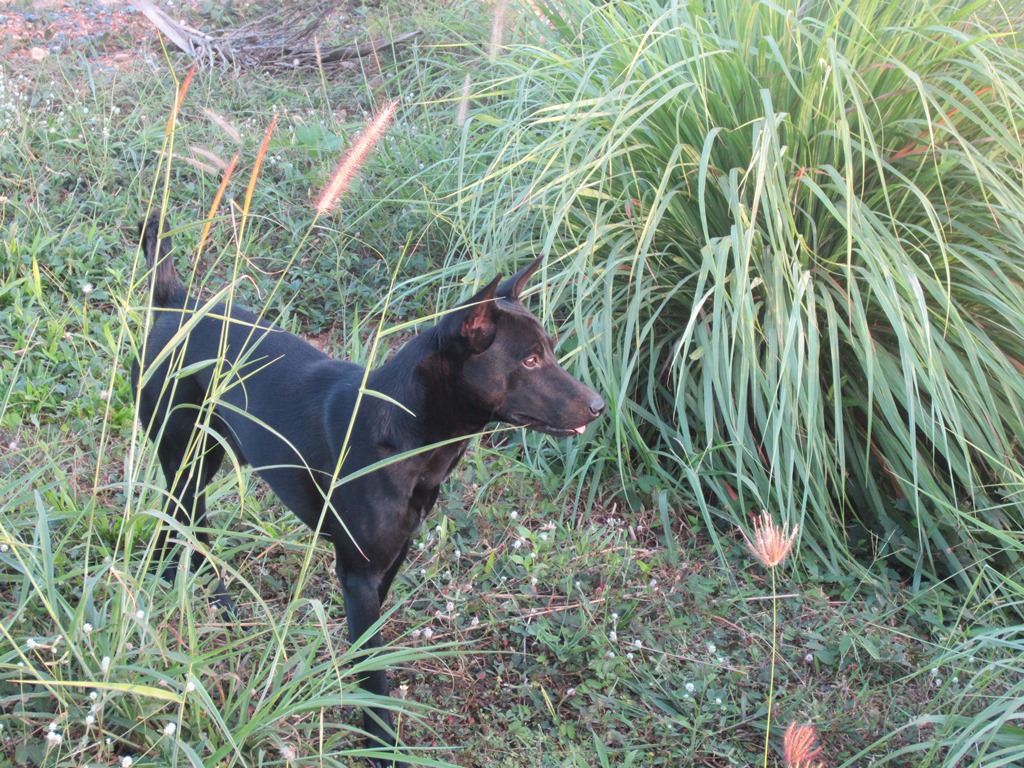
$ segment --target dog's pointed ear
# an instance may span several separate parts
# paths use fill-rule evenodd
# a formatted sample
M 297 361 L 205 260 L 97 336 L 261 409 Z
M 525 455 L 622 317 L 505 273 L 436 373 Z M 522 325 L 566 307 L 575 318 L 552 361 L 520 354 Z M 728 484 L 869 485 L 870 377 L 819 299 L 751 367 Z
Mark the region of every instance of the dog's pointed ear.
M 486 350 L 493 341 L 495 334 L 495 319 L 496 309 L 494 302 L 500 278 L 496 277 L 491 283 L 466 302 L 466 307 L 460 315 L 455 331 L 456 335 L 464 341 L 470 352 L 475 354 Z
M 522 291 L 529 280 L 542 264 L 545 257 L 541 255 L 517 273 L 502 283 L 497 287 L 496 294 L 498 298 L 507 299 L 514 301 L 518 301 Z

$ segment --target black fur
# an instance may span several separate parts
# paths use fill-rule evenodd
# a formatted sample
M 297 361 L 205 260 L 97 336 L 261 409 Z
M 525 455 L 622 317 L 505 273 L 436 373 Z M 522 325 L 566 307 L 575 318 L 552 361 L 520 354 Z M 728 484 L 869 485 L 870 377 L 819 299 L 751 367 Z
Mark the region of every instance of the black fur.
M 132 381 L 139 390 L 140 417 L 156 447 L 169 490 L 168 510 L 181 524 L 202 526 L 206 513 L 204 491 L 229 448 L 241 463 L 249 463 L 302 522 L 331 540 L 337 552 L 337 575 L 342 586 L 351 640 L 357 640 L 374 624 L 414 533 L 437 499 L 439 487 L 464 454 L 469 438 L 497 420 L 557 435 L 578 433 L 604 410 L 602 398 L 561 369 L 554 356 L 550 337 L 518 299 L 522 288 L 540 264 L 540 258 L 502 284 L 497 279 L 430 328 L 411 339 L 388 362 L 368 375 L 367 388 L 405 406 L 364 393 L 344 447 L 365 369 L 351 363 L 333 360 L 296 336 L 276 328 L 246 310 L 218 304 L 199 319 L 194 313 L 203 303 L 189 297 L 174 268 L 168 240 L 162 236 L 159 214 L 144 225 L 142 244 L 153 278 L 153 319 L 141 364 L 133 364 Z M 387 709 L 374 709 L 365 719 L 370 745 L 387 748 L 398 743 Z M 342 478 L 382 460 L 454 439 L 334 487 L 331 478 Z M 388 694 L 385 672 L 376 670 L 360 682 L 379 696 Z M 222 608 L 233 606 L 219 580 L 214 599 Z M 186 323 L 194 323 L 169 354 L 164 354 Z M 173 579 L 179 554 L 171 557 L 164 575 Z M 163 528 L 159 547 L 169 549 L 168 532 Z M 380 647 L 377 633 L 366 642 L 369 648 Z M 205 545 L 209 538 L 201 530 L 195 535 Z M 203 560 L 193 552 L 195 566 Z

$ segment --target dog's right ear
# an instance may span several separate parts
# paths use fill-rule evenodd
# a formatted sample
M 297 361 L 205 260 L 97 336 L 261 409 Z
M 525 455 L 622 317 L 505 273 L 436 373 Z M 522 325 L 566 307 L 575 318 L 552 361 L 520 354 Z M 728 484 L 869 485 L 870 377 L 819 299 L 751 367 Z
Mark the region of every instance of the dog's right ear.
M 495 294 L 500 278 L 495 278 L 492 282 L 469 300 L 456 318 L 456 324 L 453 334 L 465 344 L 470 353 L 475 354 L 485 351 L 492 344 L 495 334 L 495 319 L 497 310 L 494 302 Z

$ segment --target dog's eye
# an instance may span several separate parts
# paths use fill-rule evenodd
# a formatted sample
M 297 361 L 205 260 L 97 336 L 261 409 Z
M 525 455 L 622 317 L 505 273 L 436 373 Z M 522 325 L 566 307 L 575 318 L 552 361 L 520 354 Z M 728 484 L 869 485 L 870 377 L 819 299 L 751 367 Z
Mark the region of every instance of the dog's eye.
M 523 360 L 522 364 L 528 369 L 532 369 L 538 367 L 540 364 L 540 360 L 539 356 L 535 355 L 531 355 Z

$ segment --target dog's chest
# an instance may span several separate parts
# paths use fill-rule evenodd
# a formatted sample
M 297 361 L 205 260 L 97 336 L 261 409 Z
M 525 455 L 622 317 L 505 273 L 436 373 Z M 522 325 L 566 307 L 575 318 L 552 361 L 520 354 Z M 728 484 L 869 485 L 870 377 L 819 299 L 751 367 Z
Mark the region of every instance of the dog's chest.
M 410 511 L 419 518 L 417 522 L 421 523 L 436 501 L 441 483 L 449 476 L 466 451 L 468 441 L 463 440 L 456 443 L 440 446 L 425 454 L 419 464 L 410 499 Z

